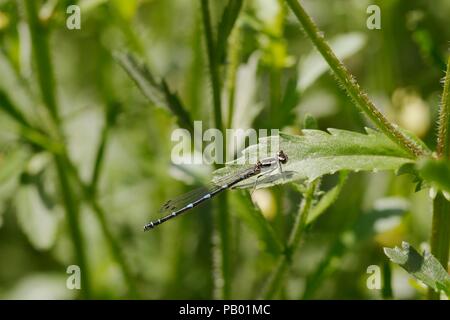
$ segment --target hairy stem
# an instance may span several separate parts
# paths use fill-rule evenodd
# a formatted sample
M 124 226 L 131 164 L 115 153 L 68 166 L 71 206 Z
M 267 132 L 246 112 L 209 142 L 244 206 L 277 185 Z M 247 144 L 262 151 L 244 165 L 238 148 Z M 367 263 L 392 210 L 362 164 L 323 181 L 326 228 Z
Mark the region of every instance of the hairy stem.
M 222 194 L 217 201 L 217 218 L 216 229 L 214 233 L 213 262 L 215 263 L 214 270 L 214 297 L 221 299 L 229 299 L 231 291 L 231 265 L 230 261 L 231 253 L 230 254 L 231 224 L 230 217 L 227 208 L 227 198 L 225 194 Z M 209 65 L 209 71 L 212 88 L 214 111 L 214 117 L 215 127 L 223 133 L 223 127 L 221 107 L 221 86 L 219 70 L 219 62 L 216 53 L 216 48 L 210 18 L 209 0 L 201 0 L 202 17 L 208 57 Z M 221 151 L 223 156 L 225 148 Z M 226 140 L 223 145 L 226 146 Z M 221 166 L 216 165 L 217 168 Z
M 283 283 L 284 277 L 290 266 L 292 257 L 295 253 L 302 238 L 308 218 L 309 213 L 312 207 L 313 196 L 318 184 L 317 180 L 308 185 L 308 186 L 301 204 L 292 230 L 289 237 L 285 252 L 279 259 L 274 270 L 270 276 L 266 285 L 263 295 L 263 299 L 272 299 L 277 294 Z
M 438 260 L 441 263 L 445 270 L 448 270 L 449 249 L 450 241 L 450 202 L 446 200 L 442 193 L 439 193 L 433 201 L 433 213 L 430 246 L 431 244 L 431 252 Z M 440 295 L 439 293 L 430 288 L 428 292 L 428 299 L 439 299 Z
M 447 65 L 446 75 L 444 81 L 444 86 L 441 103 L 440 110 L 439 124 L 438 131 L 438 145 L 437 147 L 438 157 L 450 159 L 450 56 Z
M 445 270 L 448 270 L 448 266 L 450 245 L 450 203 L 440 192 L 433 202 L 433 213 L 430 246 L 431 244 L 431 252 L 441 263 Z M 440 110 L 438 133 L 438 145 L 437 149 L 438 157 L 441 158 L 450 159 L 450 57 L 447 66 L 447 70 L 444 82 L 444 86 Z M 428 295 L 429 299 L 439 299 L 439 293 L 431 289 L 429 289 Z
M 355 103 L 382 132 L 403 149 L 414 157 L 417 157 L 426 154 L 426 151 L 407 137 L 385 118 L 383 114 L 379 111 L 362 90 L 359 85 L 340 60 L 336 56 L 311 18 L 297 0 L 285 0 L 303 27 L 307 35 L 328 64 L 349 95 Z

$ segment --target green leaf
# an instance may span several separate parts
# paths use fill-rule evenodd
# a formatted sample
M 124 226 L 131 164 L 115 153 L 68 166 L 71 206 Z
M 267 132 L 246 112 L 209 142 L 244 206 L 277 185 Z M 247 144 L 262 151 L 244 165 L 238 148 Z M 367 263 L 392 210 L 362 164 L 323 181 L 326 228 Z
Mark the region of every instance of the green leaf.
M 228 38 L 235 24 L 243 3 L 243 0 L 229 0 L 228 3 L 224 9 L 221 19 L 218 26 L 217 46 L 217 54 L 218 62 L 223 63 L 226 56 L 226 51 Z
M 398 264 L 414 277 L 436 291 L 443 290 L 450 297 L 450 276 L 435 257 L 430 253 L 425 253 L 422 257 L 408 242 L 403 242 L 401 248 L 397 247 L 393 248 L 384 248 L 384 252 L 390 259 L 394 263 Z
M 450 194 L 450 162 L 445 160 L 439 160 L 427 159 L 418 164 L 419 175 L 433 186 Z
M 214 172 L 214 181 L 226 175 L 234 172 L 244 164 L 255 164 L 257 160 L 270 156 L 274 156 L 278 150 L 282 150 L 288 155 L 289 159 L 287 163 L 282 166 L 283 172 L 282 174 L 277 170 L 258 178 L 258 187 L 266 187 L 298 180 L 307 180 L 312 181 L 326 174 L 333 174 L 342 170 L 354 171 L 356 172 L 366 170 L 376 171 L 381 170 L 396 170 L 406 163 L 414 161 L 409 154 L 394 143 L 383 134 L 366 127 L 367 135 L 350 131 L 329 128 L 327 132 L 316 130 L 302 130 L 302 135 L 295 136 L 282 133 L 278 136 L 265 137 L 260 139 L 259 144 L 251 146 L 244 150 L 242 156 L 236 160 L 227 164 L 227 166 Z M 253 187 L 256 177 L 252 177 L 236 185 L 236 187 L 246 188 Z
M 246 129 L 251 128 L 254 120 L 258 116 L 264 107 L 260 102 L 256 100 L 257 94 L 257 71 L 260 58 L 260 54 L 252 54 L 249 58 L 247 62 L 240 65 L 237 70 L 236 75 L 234 105 L 234 111 L 232 117 L 232 128 Z M 239 145 L 243 141 L 238 141 Z
M 10 151 L 0 152 L 0 186 L 6 185 L 8 181 L 12 179 L 17 179 L 18 175 L 21 173 L 24 168 L 28 158 L 29 158 L 29 154 L 26 148 L 15 148 Z
M 53 194 L 55 193 L 55 186 L 53 183 L 55 174 L 52 165 L 52 155 L 45 152 L 33 154 L 29 159 L 21 175 L 20 180 L 21 183 L 14 196 L 14 202 L 19 225 L 34 247 L 39 250 L 45 250 L 50 248 L 54 243 L 57 234 L 59 221 L 62 215 L 60 207 L 56 206 Z
M 287 83 L 284 94 L 277 112 L 273 114 L 272 125 L 273 127 L 277 127 L 281 128 L 285 126 L 289 125 L 293 123 L 296 117 L 293 111 L 298 104 L 300 99 L 300 96 L 297 90 L 296 85 L 296 81 L 291 80 Z
M 0 228 L 2 224 L 2 216 L 8 204 L 8 200 L 13 196 L 19 185 L 19 180 L 20 175 L 24 169 L 28 159 L 30 156 L 26 148 L 17 148 L 10 151 L 4 152 L 0 152 Z
M 5 93 L 1 90 L 0 91 L 0 109 L 4 110 L 6 113 L 20 124 L 25 127 L 31 127 L 25 117 L 19 109 L 14 105 L 13 104 Z
M 56 208 L 51 208 L 47 206 L 40 195 L 36 186 L 32 184 L 22 185 L 18 190 L 17 194 L 15 196 L 15 202 L 19 224 L 21 228 L 35 248 L 41 250 L 49 249 L 55 242 L 58 228 L 59 215 L 52 211 Z
M 426 183 L 420 175 L 415 163 L 407 163 L 403 165 L 396 171 L 396 175 L 402 175 L 407 174 L 411 175 L 413 179 L 413 183 L 417 184 L 416 185 L 415 192 L 417 192 L 423 189 L 429 188 L 430 186 L 427 182 Z
M 271 225 L 262 214 L 258 207 L 253 203 L 248 193 L 240 192 L 234 192 L 235 197 L 232 197 L 233 211 L 249 228 L 253 230 L 260 241 L 268 252 L 276 256 L 282 254 L 283 247 L 280 241 L 277 237 Z
M 147 99 L 154 104 L 158 106 L 165 106 L 176 116 L 180 127 L 188 129 L 191 132 L 193 132 L 193 125 L 189 114 L 184 107 L 176 94 L 171 92 L 168 86 L 164 80 L 158 81 L 155 78 L 144 64 L 138 62 L 132 54 L 128 53 L 115 52 L 114 56 L 116 60 L 127 73 L 129 76 L 136 84 Z

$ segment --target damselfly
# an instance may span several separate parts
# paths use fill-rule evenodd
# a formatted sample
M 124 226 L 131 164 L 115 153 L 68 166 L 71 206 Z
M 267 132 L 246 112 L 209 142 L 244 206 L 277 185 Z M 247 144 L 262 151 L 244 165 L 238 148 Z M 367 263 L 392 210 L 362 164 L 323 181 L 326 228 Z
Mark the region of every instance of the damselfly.
M 147 231 L 195 207 L 201 203 L 213 197 L 221 192 L 234 186 L 243 181 L 256 176 L 255 187 L 259 177 L 270 173 L 277 169 L 282 173 L 282 169 L 281 165 L 287 163 L 289 157 L 281 150 L 277 152 L 275 157 L 266 158 L 258 161 L 254 166 L 247 168 L 226 176 L 222 178 L 218 181 L 197 189 L 166 202 L 161 208 L 159 212 L 163 214 L 168 212 L 170 213 L 159 219 L 150 222 L 144 226 L 144 231 Z

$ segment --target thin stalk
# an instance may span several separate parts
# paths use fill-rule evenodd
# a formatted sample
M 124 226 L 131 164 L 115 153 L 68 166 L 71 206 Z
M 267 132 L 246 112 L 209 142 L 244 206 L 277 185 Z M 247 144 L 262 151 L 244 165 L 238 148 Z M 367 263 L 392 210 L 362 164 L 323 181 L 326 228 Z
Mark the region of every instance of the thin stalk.
M 276 66 L 272 66 L 270 70 L 270 97 L 269 120 L 270 126 L 272 128 L 273 122 L 276 118 L 277 110 L 279 108 L 281 99 L 281 70 Z
M 446 200 L 442 193 L 439 193 L 433 201 L 433 213 L 431 235 L 430 245 L 432 255 L 437 258 L 444 268 L 446 270 L 448 270 L 449 248 L 450 240 L 450 202 Z M 440 293 L 430 288 L 428 292 L 428 299 L 439 299 Z
M 355 103 L 368 117 L 377 127 L 383 133 L 413 157 L 417 157 L 428 153 L 407 137 L 390 122 L 385 117 L 375 106 L 368 97 L 362 90 L 357 82 L 340 60 L 336 56 L 311 18 L 297 0 L 285 0 L 303 27 L 306 34 L 326 61 L 337 78 Z
M 106 239 L 112 254 L 121 269 L 124 279 L 128 286 L 130 295 L 133 298 L 139 298 L 139 294 L 136 287 L 130 268 L 120 247 L 119 242 L 115 237 L 110 229 L 109 225 L 106 218 L 105 211 L 100 205 L 97 200 L 96 183 L 95 185 L 93 179 L 90 185 L 88 185 L 82 181 L 77 168 L 68 157 L 65 152 L 64 159 L 69 171 L 72 175 L 82 192 L 84 200 L 90 205 L 100 224 L 101 229 Z M 103 155 L 100 154 L 104 152 L 104 143 L 101 142 L 97 156 L 97 159 L 102 159 Z M 92 176 L 99 176 L 101 166 L 99 162 L 96 166 L 98 166 L 97 173 Z
M 91 183 L 89 186 L 83 183 L 75 167 L 67 156 L 64 145 L 56 142 L 46 135 L 33 128 L 29 123 L 21 121 L 12 115 L 8 114 L 21 125 L 21 134 L 23 138 L 30 143 L 36 144 L 40 146 L 45 150 L 57 157 L 66 163 L 77 182 L 80 188 L 83 192 L 85 198 L 92 208 L 100 223 L 102 231 L 109 245 L 114 258 L 121 268 L 123 276 L 129 287 L 130 296 L 134 298 L 139 298 L 133 278 L 124 256 L 117 241 L 109 228 L 104 211 L 95 198 L 97 182 L 99 176 L 107 138 L 107 130 L 106 126 L 103 131 L 100 145 L 97 154 Z M 71 223 L 70 227 L 72 238 L 77 240 L 72 241 L 75 243 L 81 243 L 81 249 L 77 244 L 76 255 L 79 256 L 83 246 L 82 241 L 80 242 L 81 233 L 79 228 L 73 227 Z M 62 177 L 63 182 L 60 175 L 60 184 L 66 185 L 67 177 Z M 72 209 L 70 221 L 78 221 L 72 217 L 76 214 Z M 71 196 L 65 195 L 70 203 L 74 202 L 68 198 Z M 71 206 L 65 205 L 66 208 Z M 82 256 L 81 260 L 85 260 Z
M 226 127 L 231 128 L 233 124 L 233 118 L 235 102 L 235 88 L 237 76 L 237 71 L 239 64 L 239 60 L 241 49 L 240 41 L 241 41 L 240 28 L 235 28 L 230 35 L 229 64 L 227 68 L 227 74 L 226 89 L 228 93 L 228 107 Z
M 213 101 L 214 111 L 214 123 L 217 129 L 223 132 L 223 127 L 221 105 L 221 84 L 219 70 L 219 63 L 218 58 L 216 54 L 215 44 L 211 22 L 210 17 L 209 0 L 201 0 L 202 16 L 205 36 L 206 44 L 209 66 L 209 71 L 210 79 L 212 86 Z
M 124 255 L 119 245 L 119 243 L 111 231 L 108 224 L 105 213 L 102 207 L 100 206 L 95 198 L 91 198 L 89 202 L 90 205 L 99 220 L 102 231 L 109 245 L 111 252 L 117 263 L 118 263 L 129 289 L 129 293 L 132 298 L 139 298 L 139 294 L 135 285 L 132 273 L 127 263 Z
M 20 136 L 25 140 L 30 143 L 52 151 L 52 153 L 61 154 L 63 148 L 63 144 L 53 140 L 40 130 L 34 127 L 26 118 L 17 106 L 14 105 L 6 94 L 0 89 L 0 109 L 4 111 L 8 115 L 20 126 Z
M 450 159 L 450 57 L 447 66 L 446 75 L 444 81 L 444 87 L 442 96 L 441 101 L 439 122 L 438 133 L 438 144 L 437 149 L 438 157 Z
M 36 62 L 38 82 L 42 98 L 47 107 L 52 118 L 56 124 L 59 122 L 59 116 L 55 96 L 56 98 L 53 74 L 53 67 L 51 62 L 49 50 L 47 29 L 40 23 L 37 12 L 36 3 L 40 3 L 33 0 L 23 0 L 25 5 L 32 42 L 33 53 Z
M 450 245 L 450 203 L 440 192 L 433 201 L 433 212 L 431 236 L 430 242 L 431 248 L 431 252 L 440 262 L 445 269 L 448 270 L 448 266 Z M 444 81 L 444 87 L 441 104 L 439 122 L 437 156 L 440 158 L 450 159 L 450 57 L 447 66 L 446 75 Z M 439 293 L 429 288 L 428 297 L 430 299 L 439 299 Z
M 120 268 L 125 281 L 128 285 L 130 296 L 134 298 L 139 298 L 139 294 L 133 279 L 131 270 L 120 247 L 119 242 L 115 237 L 109 227 L 106 217 L 105 211 L 97 201 L 97 194 L 93 180 L 89 185 L 82 181 L 77 168 L 66 155 L 65 158 L 69 171 L 77 183 L 83 194 L 83 198 L 91 208 L 99 221 L 101 229 L 107 241 L 113 256 Z M 103 153 L 105 149 L 101 147 L 104 143 L 100 143 L 99 150 L 97 154 L 97 159 L 104 157 L 99 153 Z M 100 169 L 98 170 L 97 176 L 99 175 Z M 100 164 L 97 165 L 100 168 Z
M 201 118 L 202 110 L 201 86 L 203 81 L 203 60 L 204 58 L 202 48 L 202 36 L 201 32 L 202 28 L 200 22 L 200 17 L 197 10 L 195 16 L 194 30 L 193 30 L 191 38 L 192 46 L 192 59 L 190 69 L 188 73 L 187 72 L 188 77 L 186 81 L 188 87 L 189 97 L 188 95 L 187 105 L 189 105 L 192 118 L 197 119 Z
M 42 98 L 46 106 L 57 131 L 58 136 L 62 136 L 62 131 L 56 100 L 56 92 L 54 80 L 54 75 L 49 50 L 47 29 L 39 22 L 36 5 L 37 2 L 33 0 L 23 0 L 27 14 L 31 37 L 33 52 L 33 56 L 37 70 L 37 76 Z M 54 158 L 56 165 L 58 178 L 61 189 L 62 198 L 66 213 L 73 245 L 77 262 L 81 270 L 82 288 L 82 292 L 83 298 L 91 298 L 90 271 L 87 263 L 86 252 L 80 226 L 78 203 L 72 190 L 67 172 L 68 167 L 65 156 L 55 155 Z
M 36 129 L 26 127 L 22 127 L 20 132 L 20 136 L 26 141 L 31 144 L 38 146 L 46 150 L 55 155 L 63 155 L 64 149 L 64 144 L 53 139 L 46 134 Z
M 214 293 L 216 298 L 223 299 L 229 299 L 231 291 L 231 266 L 230 259 L 231 255 L 230 250 L 231 246 L 230 242 L 231 236 L 231 221 L 227 208 L 228 208 L 226 194 L 221 194 L 217 202 L 217 217 L 216 230 L 217 234 L 214 235 L 213 260 L 215 264 L 214 271 Z M 209 71 L 212 88 L 215 127 L 224 134 L 221 108 L 221 84 L 219 70 L 219 62 L 216 53 L 216 49 L 210 17 L 209 0 L 201 0 L 202 17 L 205 37 L 209 64 Z M 222 155 L 224 155 L 225 148 L 223 148 Z M 226 146 L 226 140 L 223 145 Z M 222 165 L 216 165 L 217 168 Z
M 392 278 L 392 274 L 391 265 L 387 260 L 383 265 L 383 278 L 382 276 L 383 284 L 381 294 L 381 295 L 384 300 L 393 299 Z
M 105 117 L 105 124 L 101 134 L 100 142 L 97 151 L 91 180 L 89 185 L 85 185 L 81 179 L 75 166 L 72 165 L 74 175 L 80 186 L 84 192 L 84 197 L 92 208 L 100 224 L 103 233 L 106 239 L 112 254 L 120 268 L 125 281 L 128 285 L 130 296 L 134 298 L 139 298 L 138 292 L 133 279 L 132 273 L 127 263 L 124 255 L 120 247 L 119 242 L 115 237 L 109 227 L 104 210 L 99 204 L 97 200 L 97 191 L 98 183 L 103 163 L 104 156 L 109 136 L 110 126 L 113 121 L 109 121 L 109 117 Z
M 277 294 L 283 283 L 284 277 L 289 268 L 293 256 L 303 236 L 309 213 L 312 207 L 313 196 L 318 184 L 317 180 L 308 185 L 308 186 L 298 212 L 294 225 L 289 237 L 284 254 L 280 257 L 274 270 L 269 278 L 263 293 L 263 299 L 272 299 Z
M 81 284 L 82 288 L 81 292 L 84 298 L 89 299 L 91 296 L 90 275 L 86 260 L 85 247 L 80 227 L 79 214 L 79 210 L 77 202 L 73 196 L 72 188 L 71 188 L 68 176 L 66 171 L 67 165 L 64 158 L 60 156 L 54 156 L 55 161 L 60 185 L 60 188 L 67 217 L 70 232 L 75 251 L 76 260 L 81 272 Z
M 28 128 L 32 128 L 31 124 L 28 121 L 21 111 L 13 104 L 6 93 L 2 90 L 0 90 L 0 108 L 5 111 L 8 115 L 21 125 Z
M 213 282 L 214 286 L 213 291 L 213 297 L 216 299 L 230 299 L 231 295 L 231 249 L 232 245 L 231 240 L 231 218 L 228 212 L 228 201 L 227 194 L 223 193 L 218 198 L 216 202 L 217 215 L 216 217 L 215 228 L 213 232 Z
M 100 143 L 98 147 L 95 159 L 93 172 L 91 177 L 90 188 L 95 195 L 97 191 L 98 182 L 100 174 L 103 164 L 103 162 L 106 146 L 108 140 L 109 134 L 109 124 L 105 122 L 105 125 L 101 132 Z

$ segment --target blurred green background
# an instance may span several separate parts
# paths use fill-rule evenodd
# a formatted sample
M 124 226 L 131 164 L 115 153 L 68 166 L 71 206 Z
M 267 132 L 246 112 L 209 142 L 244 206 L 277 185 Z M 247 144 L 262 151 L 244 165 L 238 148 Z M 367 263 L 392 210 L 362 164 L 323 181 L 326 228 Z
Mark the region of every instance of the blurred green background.
M 33 1 L 37 20 L 30 25 L 30 9 L 27 0 L 17 1 L 0 0 L 0 105 L 11 105 L 20 110 L 28 122 L 51 137 L 63 136 L 70 161 L 51 154 L 41 146 L 49 143 L 27 131 L 5 112 L 0 112 L 0 298 L 83 298 L 79 291 L 66 289 L 67 266 L 79 263 L 74 236 L 79 230 L 88 269 L 81 272 L 90 279 L 90 298 L 207 299 L 214 297 L 213 238 L 213 210 L 216 199 L 148 233 L 141 232 L 145 223 L 158 217 L 158 209 L 165 200 L 190 190 L 210 175 L 212 167 L 182 167 L 171 165 L 172 131 L 178 127 L 175 117 L 163 106 L 150 103 L 112 56 L 116 50 L 130 52 L 144 62 L 155 78 L 163 77 L 172 92 L 176 92 L 193 120 L 203 120 L 204 128 L 213 127 L 213 109 L 200 5 L 200 1 L 176 0 L 129 0 Z M 288 272 L 285 285 L 277 297 L 289 299 L 381 299 L 420 299 L 426 289 L 410 279 L 406 272 L 389 264 L 381 247 L 398 245 L 404 239 L 418 248 L 429 238 L 431 204 L 426 190 L 415 193 L 411 177 L 379 172 L 350 174 L 338 199 L 317 221 L 310 225 Z M 301 2 L 325 34 L 326 38 L 376 104 L 390 119 L 422 138 L 432 149 L 435 145 L 435 125 L 450 35 L 448 24 L 450 1 L 400 0 L 373 1 L 357 0 L 306 0 Z M 299 133 L 306 113 L 315 116 L 320 129 L 338 128 L 362 132 L 369 124 L 357 110 L 329 72 L 283 1 L 269 0 L 246 0 L 227 44 L 227 54 L 221 67 L 223 105 L 226 127 L 278 128 L 289 133 Z M 277 260 L 260 244 L 253 231 L 234 214 L 239 206 L 228 205 L 232 220 L 231 243 L 231 298 L 255 299 Z M 255 192 L 254 197 L 279 238 L 286 239 L 301 199 L 297 189 L 290 184 Z M 384 276 L 383 290 L 369 290 L 366 285 L 369 265 L 379 265 Z M 66 7 L 75 3 L 81 7 L 81 30 L 68 30 Z M 366 7 L 375 3 L 381 7 L 381 30 L 368 30 Z M 215 31 L 227 1 L 210 1 L 212 22 Z M 54 94 L 59 120 L 56 125 L 47 109 L 52 100 L 41 93 Z M 47 40 L 51 65 L 39 64 L 34 51 L 45 50 Z M 336 184 L 337 176 L 326 176 L 320 188 L 326 191 Z M 240 191 L 229 191 L 229 203 L 239 202 Z M 85 182 L 87 188 L 81 189 L 74 172 Z M 232 121 L 226 121 L 230 109 L 234 110 Z

